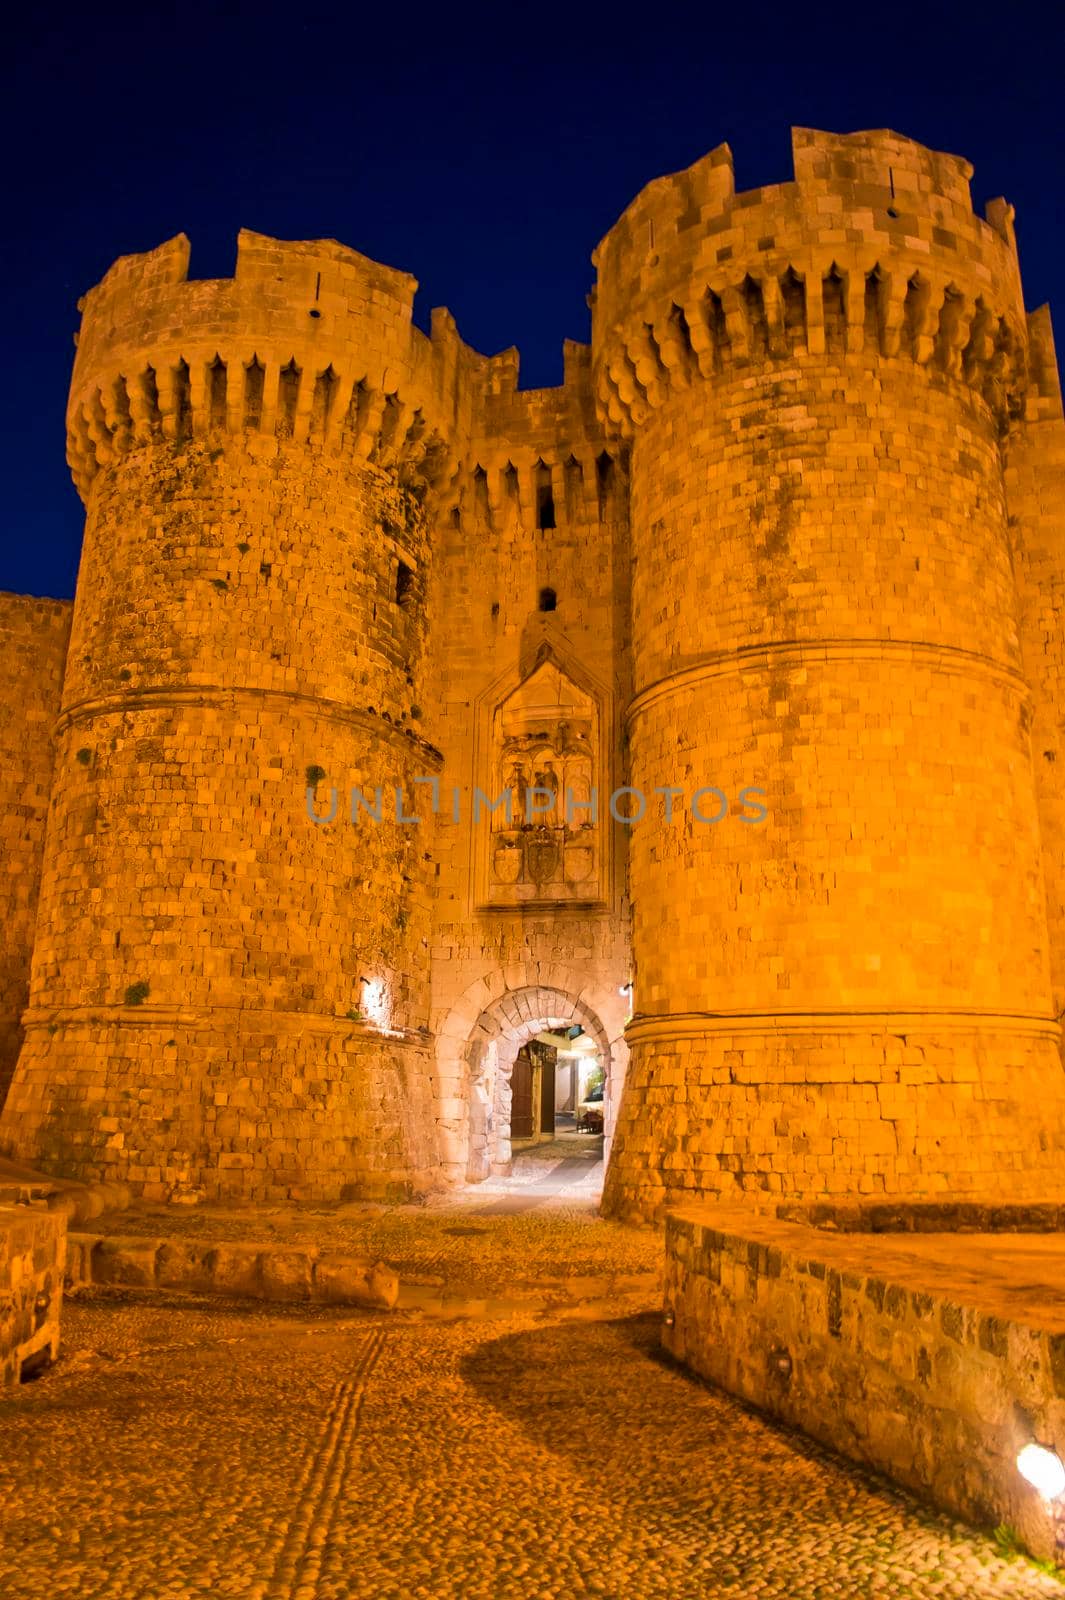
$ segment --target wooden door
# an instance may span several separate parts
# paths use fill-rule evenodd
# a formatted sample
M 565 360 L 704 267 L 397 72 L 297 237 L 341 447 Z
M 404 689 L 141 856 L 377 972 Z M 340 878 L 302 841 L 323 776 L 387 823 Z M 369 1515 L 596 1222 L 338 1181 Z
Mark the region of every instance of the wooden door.
M 553 1136 L 555 1131 L 556 1069 L 553 1051 L 550 1060 L 544 1061 L 541 1073 L 541 1101 L 540 1132 Z
M 523 1048 L 516 1058 L 512 1073 L 511 1139 L 530 1139 L 533 1134 L 532 1104 L 533 1068 L 527 1049 Z

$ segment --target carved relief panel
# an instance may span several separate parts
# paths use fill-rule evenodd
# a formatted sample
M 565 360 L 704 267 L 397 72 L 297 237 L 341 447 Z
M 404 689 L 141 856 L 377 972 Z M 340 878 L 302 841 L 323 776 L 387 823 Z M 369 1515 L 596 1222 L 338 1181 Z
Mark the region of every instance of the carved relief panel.
M 542 657 L 530 675 L 492 707 L 478 783 L 494 804 L 475 826 L 481 835 L 475 854 L 481 865 L 478 899 L 494 905 L 516 905 L 530 902 L 601 901 L 606 895 L 607 867 L 603 814 L 609 800 L 609 783 L 605 781 L 602 712 L 597 695 L 573 681 L 549 654 Z

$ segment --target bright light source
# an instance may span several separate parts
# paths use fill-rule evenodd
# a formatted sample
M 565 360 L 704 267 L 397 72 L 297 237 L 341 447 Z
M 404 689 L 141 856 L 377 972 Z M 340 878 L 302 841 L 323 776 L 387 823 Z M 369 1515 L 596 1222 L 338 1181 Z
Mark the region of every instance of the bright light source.
M 387 1028 L 390 1023 L 390 1009 L 388 988 L 383 979 L 362 977 L 360 981 L 362 988 L 362 1001 L 361 1008 L 366 1018 L 380 1027 Z
M 1016 1464 L 1021 1475 L 1047 1500 L 1055 1499 L 1065 1491 L 1065 1466 L 1055 1451 L 1034 1443 L 1029 1443 L 1019 1452 Z
M 632 983 L 630 982 L 619 986 L 618 994 L 622 996 L 625 996 L 631 993 L 632 987 Z

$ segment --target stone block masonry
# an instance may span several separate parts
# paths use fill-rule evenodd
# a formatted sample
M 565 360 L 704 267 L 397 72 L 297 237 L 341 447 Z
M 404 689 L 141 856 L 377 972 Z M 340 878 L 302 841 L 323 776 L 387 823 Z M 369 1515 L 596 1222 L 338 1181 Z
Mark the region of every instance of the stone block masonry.
M 1065 1302 L 1060 1289 L 1065 1250 L 1061 1208 L 900 1207 L 845 1211 L 825 1204 L 817 1208 L 781 1207 L 789 1219 L 727 1207 L 687 1208 L 668 1216 L 664 1344 L 672 1355 L 731 1392 L 981 1526 L 1007 1525 L 1039 1558 L 1060 1563 L 1065 1552 L 1065 1519 L 1018 1472 L 1017 1456 L 1031 1442 L 1065 1453 Z
M 0 885 L 0 1101 L 2 1106 L 24 1037 L 21 1020 L 27 1005 L 40 876 L 53 774 L 55 734 L 72 613 L 70 602 L 4 594 L 0 596 L 0 784 L 0 836 L 2 840 Z
M 51 848 L 43 878 L 26 1049 L 5 1113 L 22 1152 L 54 1170 L 130 1183 L 156 1199 L 202 1187 L 209 1195 L 402 1194 L 433 1179 L 432 1097 L 426 1033 L 429 934 L 426 842 L 411 829 L 314 828 L 304 816 L 305 790 L 350 774 L 366 789 L 437 768 L 440 755 L 418 734 L 426 633 L 424 607 L 398 604 L 399 569 L 412 575 L 407 595 L 424 593 L 430 549 L 420 476 L 383 465 L 397 416 L 346 367 L 347 395 L 338 414 L 341 356 L 372 295 L 381 302 L 371 324 L 382 340 L 412 291 L 406 278 L 366 264 L 364 278 L 332 249 L 265 252 L 245 239 L 237 285 L 215 285 L 216 307 L 174 270 L 166 315 L 150 262 L 123 262 L 89 300 L 74 385 L 90 389 L 72 411 L 72 452 L 78 474 L 95 470 L 61 713 Z M 333 287 L 351 279 L 349 302 L 330 301 L 325 343 L 337 363 L 319 383 L 310 356 L 276 361 L 271 392 L 260 385 L 274 315 L 315 331 L 300 291 L 309 265 Z M 162 323 L 132 372 L 115 303 L 148 307 Z M 188 340 L 217 339 L 228 299 L 253 343 L 200 365 Z M 286 281 L 275 265 L 296 275 L 277 308 L 263 284 Z M 103 392 L 112 420 L 105 439 L 93 425 Z M 382 996 L 375 1016 L 365 1002 L 370 985 Z
M 737 195 L 727 146 L 644 189 L 597 247 L 590 347 L 567 341 L 558 388 L 520 391 L 516 352 L 480 356 L 438 310 L 427 337 L 411 323 L 415 280 L 332 241 L 284 242 L 242 231 L 232 280 L 189 280 L 186 238 L 117 262 L 84 300 L 68 412 L 68 460 L 86 507 L 85 543 L 60 691 L 65 613 L 11 600 L 11 653 L 22 671 L 0 728 L 13 750 L 34 718 L 50 730 L 2 812 L 18 880 L 0 999 L 8 1061 L 25 1033 L 0 1122 L 0 1148 L 56 1173 L 129 1186 L 148 1198 L 400 1198 L 506 1165 L 512 1063 L 523 1041 L 575 1021 L 595 1044 L 612 1147 L 604 1203 L 616 1217 L 657 1218 L 669 1204 L 699 1196 L 1048 1196 L 1065 1161 L 1065 1081 L 1060 1060 L 1065 873 L 1057 747 L 1065 637 L 1060 479 L 1065 435 L 1049 317 L 1025 313 L 1010 206 L 971 207 L 968 163 L 885 131 L 842 135 L 795 129 L 793 180 Z M 417 826 L 349 821 L 350 791 L 415 794 L 418 778 L 452 791 L 600 794 L 601 817 L 552 806 L 535 822 L 432 809 L 423 785 Z M 611 818 L 604 799 L 619 788 L 762 792 L 764 826 Z
M 967 164 L 882 132 L 841 137 L 795 130 L 795 182 L 735 196 L 728 150 L 647 187 L 599 246 L 592 344 L 599 402 L 631 443 L 633 701 L 629 709 L 631 781 L 646 789 L 710 769 L 727 794 L 749 782 L 766 789 L 767 827 L 632 833 L 630 861 L 636 1013 L 628 1034 L 632 1057 L 604 1199 L 614 1213 L 651 1217 L 694 1194 L 1050 1193 L 1065 1160 L 1065 1090 L 1051 987 L 1044 849 L 1031 749 L 1033 705 L 1056 680 L 1041 667 L 1038 689 L 1026 678 L 1003 454 L 1028 406 L 1027 330 L 1009 207 L 994 201 L 983 220 L 970 207 Z

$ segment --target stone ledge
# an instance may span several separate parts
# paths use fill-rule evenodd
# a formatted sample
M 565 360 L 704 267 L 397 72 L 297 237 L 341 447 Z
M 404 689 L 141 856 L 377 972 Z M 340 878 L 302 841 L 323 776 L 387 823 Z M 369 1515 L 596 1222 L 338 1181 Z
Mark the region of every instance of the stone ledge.
M 1010 1524 L 1034 1555 L 1060 1562 L 1065 1554 L 1065 1510 L 1058 1501 L 1049 1505 L 1019 1476 L 1015 1458 L 1033 1440 L 1065 1454 L 1065 1232 L 1049 1232 L 1057 1207 L 787 1207 L 788 1218 L 729 1207 L 686 1207 L 667 1216 L 664 1347 L 697 1373 L 844 1454 L 979 1525 Z M 891 1235 L 858 1231 L 863 1218 L 867 1227 L 893 1225 Z M 950 1232 L 945 1221 L 952 1214 L 956 1227 L 979 1225 L 983 1231 Z M 939 1218 L 939 1233 L 920 1227 Z
M 281 1248 L 267 1245 L 200 1242 L 158 1238 L 103 1236 L 75 1233 L 68 1235 L 67 1285 L 70 1290 L 92 1285 L 175 1290 L 277 1301 L 354 1304 L 377 1310 L 393 1310 L 399 1295 L 399 1276 L 383 1262 L 370 1262 L 355 1257 L 308 1248 Z
M 819 1229 L 861 1234 L 950 1233 L 1065 1233 L 1065 1201 L 1021 1202 L 923 1201 L 902 1199 L 896 1200 L 840 1202 L 781 1202 L 776 1206 L 776 1215 L 782 1220 L 809 1225 Z
M 49 1210 L 63 1215 L 69 1224 L 91 1220 L 105 1212 L 125 1210 L 132 1203 L 132 1192 L 128 1185 L 109 1181 L 89 1183 L 49 1175 L 0 1155 L 0 1205 L 44 1202 Z

